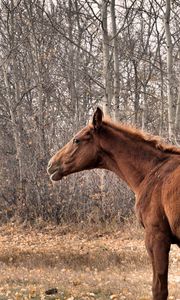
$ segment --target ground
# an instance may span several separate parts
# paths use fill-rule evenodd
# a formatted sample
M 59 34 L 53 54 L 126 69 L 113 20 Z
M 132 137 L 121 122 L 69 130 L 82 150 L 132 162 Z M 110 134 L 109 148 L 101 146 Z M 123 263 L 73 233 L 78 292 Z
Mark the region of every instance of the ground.
M 125 299 L 130 300 L 151 300 L 151 288 L 152 272 L 150 263 L 144 246 L 143 235 L 143 230 L 130 222 L 123 226 L 94 226 L 83 228 L 80 226 L 44 226 L 36 228 L 21 226 L 10 224 L 0 227 L 0 300 L 46 299 L 75 300 L 91 300 L 96 299 L 107 300 L 121 300 Z M 180 249 L 173 244 L 171 251 L 170 260 L 169 283 L 169 299 L 174 300 L 180 300 Z M 46 292 L 56 288 L 57 293 L 52 295 L 46 295 Z

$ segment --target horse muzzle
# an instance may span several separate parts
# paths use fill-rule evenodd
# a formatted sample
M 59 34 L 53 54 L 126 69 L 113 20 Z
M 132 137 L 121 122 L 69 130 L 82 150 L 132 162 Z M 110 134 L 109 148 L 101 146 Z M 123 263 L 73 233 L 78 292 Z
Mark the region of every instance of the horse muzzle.
M 61 168 L 55 164 L 51 163 L 51 161 L 50 161 L 47 168 L 47 172 L 50 176 L 50 179 L 53 181 L 57 181 L 62 179 L 62 177 L 63 177 Z

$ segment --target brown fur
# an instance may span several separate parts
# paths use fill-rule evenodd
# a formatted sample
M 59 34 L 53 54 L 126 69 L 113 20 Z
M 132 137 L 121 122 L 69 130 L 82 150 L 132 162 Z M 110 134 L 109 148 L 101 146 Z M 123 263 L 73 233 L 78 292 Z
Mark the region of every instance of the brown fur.
M 51 179 L 56 181 L 72 173 L 95 168 L 103 168 L 114 172 L 129 185 L 136 195 L 136 212 L 139 220 L 145 229 L 146 236 L 145 241 L 148 252 L 152 262 L 153 270 L 153 300 L 167 300 L 168 294 L 168 265 L 170 246 L 173 242 L 180 246 L 180 149 L 163 143 L 161 139 L 125 125 L 114 123 L 107 118 L 103 119 L 102 111 L 98 108 L 94 115 L 92 124 L 87 126 L 77 133 L 74 140 L 72 140 L 54 155 L 51 159 L 48 166 L 48 172 L 51 176 Z
M 135 139 L 144 141 L 148 142 L 151 146 L 161 150 L 166 153 L 179 154 L 180 154 L 180 149 L 175 146 L 169 145 L 164 142 L 163 139 L 158 136 L 153 136 L 155 135 L 148 134 L 138 129 L 126 124 L 116 123 L 118 122 L 112 122 L 112 121 L 109 117 L 105 116 L 107 117 L 103 118 L 103 123 L 117 130 L 121 131 Z

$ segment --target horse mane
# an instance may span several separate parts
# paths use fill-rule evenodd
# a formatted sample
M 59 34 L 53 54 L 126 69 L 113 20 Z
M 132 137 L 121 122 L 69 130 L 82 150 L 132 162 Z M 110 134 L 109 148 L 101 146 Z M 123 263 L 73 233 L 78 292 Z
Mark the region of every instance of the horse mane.
M 151 146 L 156 149 L 158 149 L 165 153 L 180 155 L 180 148 L 176 147 L 177 146 L 170 145 L 164 142 L 164 141 L 161 137 L 149 134 L 150 133 L 145 133 L 145 132 L 130 125 L 124 124 L 117 122 L 112 121 L 109 116 L 105 116 L 103 119 L 103 124 L 108 126 L 112 128 L 113 129 L 120 131 L 124 133 L 132 138 L 132 137 L 137 140 L 146 142 L 147 143 Z

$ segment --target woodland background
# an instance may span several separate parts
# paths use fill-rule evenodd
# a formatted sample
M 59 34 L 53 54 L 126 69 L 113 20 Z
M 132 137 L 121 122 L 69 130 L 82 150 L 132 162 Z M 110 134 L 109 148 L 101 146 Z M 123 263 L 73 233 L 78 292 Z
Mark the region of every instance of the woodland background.
M 88 123 L 98 104 L 116 120 L 132 124 L 156 135 L 160 135 L 175 144 L 180 143 L 180 6 L 179 0 L 48 0 L 0 0 L 0 7 L 0 200 L 0 223 L 7 222 L 9 219 L 32 223 L 38 220 L 51 221 L 56 223 L 71 222 L 100 222 L 121 221 L 131 212 L 134 202 L 133 195 L 122 182 L 110 173 L 103 171 L 90 171 L 72 175 L 64 179 L 54 188 L 49 180 L 46 169 L 49 158 L 73 136 L 75 132 Z

